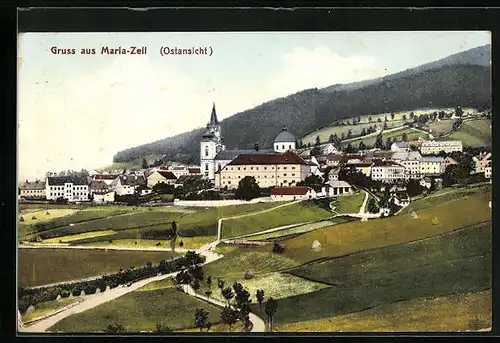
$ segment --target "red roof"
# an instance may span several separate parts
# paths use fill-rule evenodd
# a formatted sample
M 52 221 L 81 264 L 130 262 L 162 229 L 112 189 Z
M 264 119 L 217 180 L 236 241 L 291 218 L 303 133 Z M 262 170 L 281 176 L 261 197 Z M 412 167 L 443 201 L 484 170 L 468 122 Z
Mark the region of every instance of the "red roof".
M 99 175 L 94 175 L 94 180 L 113 180 L 117 178 L 119 176 L 117 175 L 113 175 L 97 174 Z
M 307 162 L 303 161 L 305 160 L 295 153 L 288 151 L 288 152 L 281 154 L 241 154 L 227 165 L 251 165 L 274 164 L 296 164 L 307 165 Z
M 201 172 L 201 168 L 188 168 L 189 173 L 194 174 L 200 174 Z
M 271 194 L 274 195 L 304 195 L 309 191 L 314 190 L 310 187 L 306 186 L 299 186 L 295 187 L 277 187 L 273 188 Z
M 161 175 L 167 179 L 169 179 L 176 180 L 177 178 L 172 172 L 168 171 L 158 171 L 160 170 L 156 171 Z

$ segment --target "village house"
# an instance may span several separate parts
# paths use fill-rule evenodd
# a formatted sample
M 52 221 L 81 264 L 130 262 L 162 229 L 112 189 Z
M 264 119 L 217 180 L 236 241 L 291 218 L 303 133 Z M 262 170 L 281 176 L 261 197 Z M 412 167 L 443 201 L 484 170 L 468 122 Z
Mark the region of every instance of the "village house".
M 169 185 L 174 185 L 177 179 L 177 178 L 172 171 L 163 171 L 157 170 L 147 176 L 147 186 L 151 188 L 155 186 L 155 185 L 159 183 L 163 183 Z
M 404 166 L 406 169 L 407 179 L 416 179 L 420 177 L 420 161 L 422 157 L 418 151 L 407 151 L 405 152 L 397 152 L 392 155 L 392 160 Z
M 110 203 L 115 201 L 115 193 L 114 191 L 106 190 L 95 190 L 92 197 L 94 203 Z
M 491 162 L 491 153 L 482 153 L 477 156 L 474 156 L 472 159 L 474 164 L 474 168 L 471 174 L 485 173 L 485 169 Z
M 338 181 L 339 174 L 340 170 L 340 168 L 331 168 L 328 174 L 328 180 L 330 183 L 330 185 L 332 181 Z
M 326 159 L 326 165 L 330 167 L 336 167 L 340 165 L 341 161 L 345 160 L 344 159 L 344 156 L 339 154 L 330 154 L 332 155 L 328 155 Z
M 59 198 L 63 198 L 68 200 L 68 202 L 89 201 L 89 186 L 85 177 L 81 179 L 69 177 L 63 176 L 65 177 L 47 177 L 46 184 L 46 200 L 56 200 Z
M 117 195 L 121 196 L 126 195 L 131 195 L 135 194 L 137 188 L 142 185 L 146 185 L 147 181 L 143 176 L 131 175 L 121 175 L 112 182 L 112 187 L 115 191 Z
M 346 164 L 347 169 L 348 168 L 355 168 L 357 171 L 362 173 L 368 177 L 370 177 L 371 173 L 371 168 L 373 164 L 373 162 L 368 163 L 360 162 L 362 163 L 358 163 Z
M 202 179 L 202 175 L 198 174 L 199 175 L 194 174 L 196 175 L 183 175 L 178 178 L 175 182 L 174 187 L 181 187 L 186 186 L 184 185 L 194 182 L 203 180 Z
M 336 196 L 348 194 L 352 194 L 353 192 L 353 188 L 348 182 L 340 180 L 336 180 L 338 181 L 330 181 L 330 185 L 331 187 L 330 192 L 330 196 Z
M 455 165 L 459 163 L 448 155 L 443 161 L 443 170 L 445 171 L 448 166 L 451 165 Z
M 310 173 L 310 166 L 300 156 L 293 152 L 288 151 L 282 154 L 259 154 L 259 153 L 240 155 L 219 171 L 216 171 L 215 188 L 237 188 L 239 181 L 246 176 L 253 176 L 261 188 L 278 186 L 280 187 L 293 186 L 297 183 L 304 180 Z
M 309 199 L 316 198 L 316 193 L 314 189 L 310 187 L 304 186 L 296 186 L 294 187 L 274 187 L 271 192 L 271 199 L 274 201 L 285 201 L 296 200 Z
M 29 182 L 27 179 L 24 183 L 20 184 L 19 188 L 20 192 L 20 197 L 24 199 L 45 199 L 46 195 L 46 187 L 45 182 L 37 180 L 33 182 Z
M 111 191 L 111 185 L 106 184 L 103 180 L 92 180 L 89 185 L 89 191 L 91 199 L 92 199 L 94 194 L 96 193 L 103 194 L 107 192 Z
M 152 194 L 152 189 L 151 189 L 147 186 L 145 184 L 141 184 L 134 190 L 141 196 L 146 196 Z
M 406 152 L 410 150 L 410 144 L 407 142 L 393 142 L 391 146 L 391 151 L 396 152 Z
M 324 156 L 328 156 L 328 155 L 337 153 L 338 151 L 333 144 L 328 144 L 322 149 L 322 153 Z
M 443 157 L 423 156 L 420 160 L 420 174 L 423 176 L 428 176 L 435 175 L 433 176 L 441 175 L 444 171 L 444 159 Z
M 399 181 L 397 180 L 402 180 L 406 179 L 405 167 L 402 165 L 393 161 L 387 161 L 375 160 L 373 165 L 371 169 L 371 177 L 373 181 L 380 181 L 384 183 L 393 183 Z
M 289 132 L 288 131 L 285 125 L 284 127 L 283 125 L 282 132 L 275 138 L 274 143 L 274 151 L 278 152 L 279 153 L 283 153 L 288 151 L 292 151 L 296 149 L 296 139 L 294 135 Z
M 308 159 L 304 159 L 308 164 L 310 167 L 310 171 L 311 175 L 315 175 L 321 177 L 322 177 L 323 174 L 320 169 L 320 164 L 316 158 L 317 157 L 312 156 Z
M 462 152 L 462 145 L 461 141 L 425 141 L 421 143 L 420 150 L 423 155 L 436 155 L 443 151 L 447 153 L 456 152 Z
M 92 180 L 98 181 L 102 181 L 104 183 L 109 186 L 112 184 L 113 180 L 114 180 L 120 175 L 114 174 L 96 174 L 92 176 Z
M 484 169 L 484 174 L 485 178 L 490 179 L 491 179 L 492 175 L 491 159 L 490 161 L 489 159 L 488 164 Z

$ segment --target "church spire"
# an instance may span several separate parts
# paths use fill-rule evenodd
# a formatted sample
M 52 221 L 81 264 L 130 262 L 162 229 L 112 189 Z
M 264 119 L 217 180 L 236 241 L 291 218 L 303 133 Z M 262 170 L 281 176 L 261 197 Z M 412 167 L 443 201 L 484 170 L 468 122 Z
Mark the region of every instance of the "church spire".
M 216 113 L 215 103 L 214 101 L 213 106 L 210 120 L 210 124 L 213 128 L 213 126 L 219 125 L 219 124 Z

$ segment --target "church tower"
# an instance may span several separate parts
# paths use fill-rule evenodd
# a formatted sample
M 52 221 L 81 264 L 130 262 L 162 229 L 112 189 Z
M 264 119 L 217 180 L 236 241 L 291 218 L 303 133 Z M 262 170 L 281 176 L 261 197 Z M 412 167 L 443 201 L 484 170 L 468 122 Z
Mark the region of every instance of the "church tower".
M 225 147 L 222 140 L 220 123 L 217 118 L 215 104 L 214 102 L 210 119 L 207 125 L 200 144 L 200 163 L 202 175 L 206 178 L 212 180 L 215 178 L 215 157 L 220 151 L 225 150 Z

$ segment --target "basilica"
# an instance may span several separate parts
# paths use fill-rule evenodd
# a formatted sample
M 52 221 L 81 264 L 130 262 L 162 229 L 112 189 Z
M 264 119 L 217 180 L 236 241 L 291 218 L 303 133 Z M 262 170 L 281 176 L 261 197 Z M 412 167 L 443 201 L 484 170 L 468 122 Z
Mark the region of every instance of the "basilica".
M 216 177 L 216 173 L 222 171 L 224 167 L 241 155 L 283 155 L 288 152 L 296 149 L 296 138 L 284 127 L 274 141 L 273 150 L 227 150 L 225 146 L 221 131 L 221 125 L 217 118 L 216 109 L 214 103 L 211 114 L 210 119 L 207 125 L 200 144 L 200 163 L 202 175 L 207 179 L 215 181 Z

